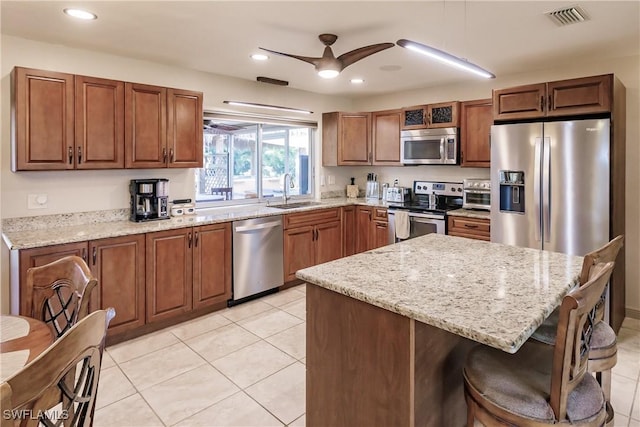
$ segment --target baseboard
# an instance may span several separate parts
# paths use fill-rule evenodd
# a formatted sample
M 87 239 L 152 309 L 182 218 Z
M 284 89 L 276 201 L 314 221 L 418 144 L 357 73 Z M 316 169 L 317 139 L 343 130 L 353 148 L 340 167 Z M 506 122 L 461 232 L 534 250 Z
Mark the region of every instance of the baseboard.
M 631 308 L 626 308 L 625 311 L 625 316 L 631 318 L 640 320 L 640 310 L 630 309 Z

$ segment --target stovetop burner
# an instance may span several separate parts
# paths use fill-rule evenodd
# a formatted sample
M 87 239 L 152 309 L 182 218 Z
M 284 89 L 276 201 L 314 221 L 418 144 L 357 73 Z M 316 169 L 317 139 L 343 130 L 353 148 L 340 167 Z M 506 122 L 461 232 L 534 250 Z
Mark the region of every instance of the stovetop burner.
M 395 209 L 407 210 L 412 212 L 425 213 L 430 213 L 444 216 L 448 210 L 458 209 L 462 207 L 462 191 L 463 183 L 439 182 L 414 181 L 413 190 L 413 199 L 411 202 L 402 204 L 390 204 Z

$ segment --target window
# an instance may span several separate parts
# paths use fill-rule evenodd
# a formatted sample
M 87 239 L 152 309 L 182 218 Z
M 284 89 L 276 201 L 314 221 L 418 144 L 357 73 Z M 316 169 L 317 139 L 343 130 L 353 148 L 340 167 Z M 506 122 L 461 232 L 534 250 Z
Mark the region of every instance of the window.
M 204 124 L 204 167 L 196 171 L 196 201 L 201 205 L 216 206 L 214 205 L 260 202 L 282 197 L 285 173 L 290 175 L 293 187 L 288 188 L 287 193 L 292 196 L 313 196 L 312 154 L 316 128 L 316 123 L 303 122 L 299 123 L 293 122 L 263 121 L 232 117 L 225 115 L 205 115 Z

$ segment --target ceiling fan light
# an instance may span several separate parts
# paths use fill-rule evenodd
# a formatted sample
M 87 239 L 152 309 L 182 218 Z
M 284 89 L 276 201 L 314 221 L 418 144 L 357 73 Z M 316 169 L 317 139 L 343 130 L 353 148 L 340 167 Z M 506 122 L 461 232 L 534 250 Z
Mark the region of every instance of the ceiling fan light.
M 329 79 L 337 77 L 339 75 L 339 71 L 334 69 L 323 69 L 318 71 L 318 75 L 322 78 Z
M 494 74 L 472 63 L 443 51 L 423 44 L 403 39 L 397 41 L 398 45 L 407 49 L 417 52 L 451 66 L 467 71 L 485 78 L 495 78 Z
M 85 20 L 93 20 L 97 19 L 97 15 L 96 15 L 92 13 L 81 9 L 70 8 L 66 8 L 62 11 L 69 16 L 80 19 Z

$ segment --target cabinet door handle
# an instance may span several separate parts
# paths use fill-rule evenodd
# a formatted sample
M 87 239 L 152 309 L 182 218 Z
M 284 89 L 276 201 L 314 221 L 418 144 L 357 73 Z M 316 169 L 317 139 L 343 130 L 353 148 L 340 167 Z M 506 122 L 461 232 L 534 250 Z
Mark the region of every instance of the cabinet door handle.
M 81 256 L 84 261 L 87 262 L 87 251 L 84 247 L 82 250 L 82 254 Z
M 69 146 L 68 149 L 69 164 L 72 164 L 73 162 L 73 150 L 71 146 Z
M 319 232 L 316 228 L 315 233 L 315 240 L 317 241 L 319 238 Z
M 198 245 L 199 237 L 199 233 L 197 232 L 195 232 L 195 245 L 193 246 L 197 247 Z
M 172 147 L 170 150 L 170 163 L 173 163 L 174 161 L 174 150 Z
M 544 111 L 544 96 L 541 96 L 540 99 L 540 110 L 541 112 Z
M 553 101 L 552 95 L 548 95 L 548 109 L 549 111 L 553 110 L 553 106 L 552 99 Z
M 163 162 L 167 163 L 167 151 L 166 147 L 164 148 L 163 149 Z
M 467 228 L 474 228 L 472 229 L 478 228 L 478 225 L 469 224 L 465 224 L 463 225 Z
M 82 147 L 78 147 L 78 164 L 81 164 L 82 160 Z
M 97 253 L 97 247 L 93 247 L 92 254 L 92 265 L 94 266 L 96 265 Z
M 192 246 L 192 233 L 188 233 L 188 248 L 191 248 Z

